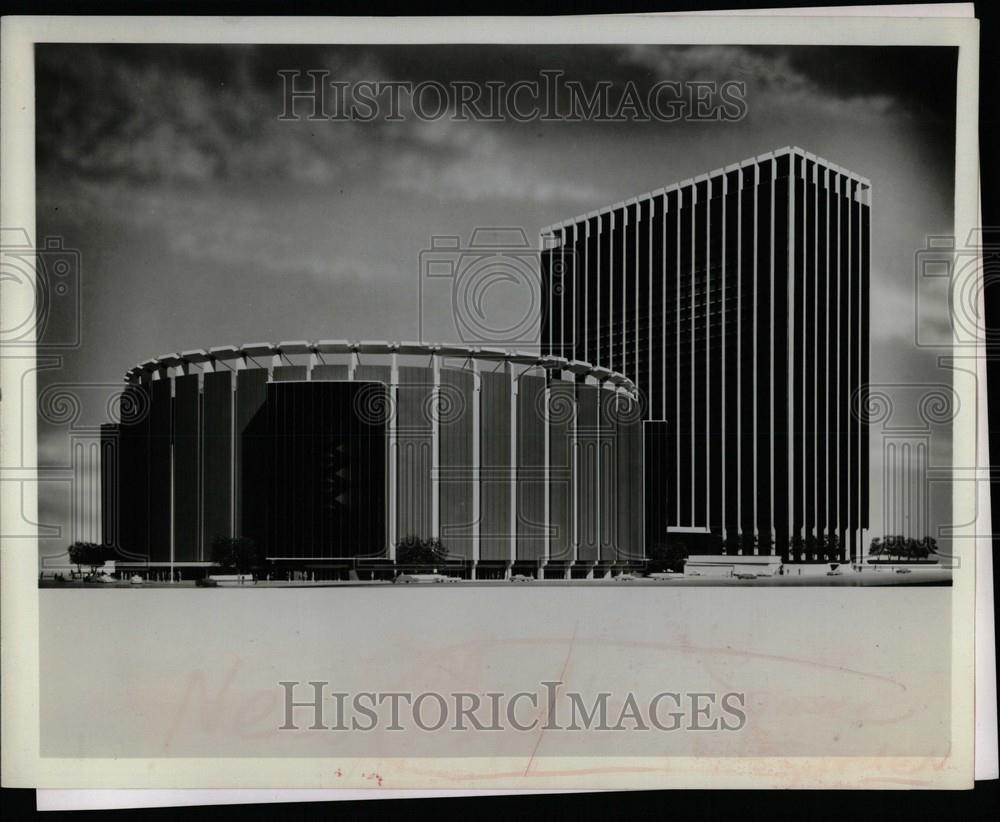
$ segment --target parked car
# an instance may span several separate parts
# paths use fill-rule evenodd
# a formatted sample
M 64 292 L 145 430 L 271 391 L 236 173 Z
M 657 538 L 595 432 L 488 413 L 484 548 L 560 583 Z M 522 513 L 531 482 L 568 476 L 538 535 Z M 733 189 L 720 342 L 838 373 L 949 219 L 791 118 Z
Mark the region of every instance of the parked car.
M 510 577 L 510 582 L 529 582 L 533 581 L 533 577 L 523 574 L 515 574 Z
M 902 574 L 906 574 L 911 573 L 911 569 L 907 568 L 897 568 L 895 573 Z
M 733 575 L 739 579 L 743 580 L 747 580 L 756 579 L 758 575 L 751 573 L 737 573 Z
M 87 576 L 84 581 L 89 583 L 104 584 L 111 584 L 115 583 L 115 579 L 106 574 L 93 574 Z
M 130 578 L 130 584 L 135 585 L 143 585 L 145 581 L 140 575 L 136 574 Z
M 445 575 L 437 573 L 400 573 L 393 580 L 394 583 L 408 584 L 415 583 L 442 583 L 450 581 L 450 578 Z
M 623 573 L 613 578 L 619 582 L 631 582 L 636 580 L 638 578 L 636 576 L 630 573 Z

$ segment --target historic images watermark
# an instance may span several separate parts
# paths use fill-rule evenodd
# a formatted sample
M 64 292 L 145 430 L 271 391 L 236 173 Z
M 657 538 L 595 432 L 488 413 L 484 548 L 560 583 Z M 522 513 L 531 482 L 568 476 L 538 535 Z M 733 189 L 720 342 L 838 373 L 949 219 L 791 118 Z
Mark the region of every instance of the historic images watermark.
M 484 227 L 475 227 L 467 239 L 450 235 L 431 236 L 430 245 L 419 253 L 418 333 L 422 342 L 430 335 L 428 318 L 438 313 L 442 299 L 451 299 L 448 314 L 454 322 L 454 334 L 465 344 L 507 348 L 538 345 L 544 296 L 539 271 L 539 250 L 529 241 L 527 231 L 521 227 Z M 560 263 L 568 270 L 574 270 L 568 253 Z
M 606 79 L 588 84 L 566 77 L 562 70 L 545 69 L 533 79 L 472 81 L 468 80 L 438 80 L 406 81 L 364 79 L 351 81 L 335 79 L 329 69 L 295 70 L 278 70 L 282 86 L 281 121 L 403 121 L 411 118 L 430 122 L 446 119 L 455 122 L 559 122 L 597 121 L 602 122 L 736 122 L 747 115 L 746 83 L 738 80 L 660 80 L 642 89 L 632 80 L 617 85 Z
M 536 689 L 514 692 L 460 692 L 361 691 L 353 693 L 335 690 L 328 681 L 281 681 L 285 717 L 278 730 L 405 731 L 413 728 L 423 731 L 650 731 L 741 731 L 747 724 L 744 692 L 689 692 L 661 691 L 650 697 L 641 697 L 630 691 L 623 696 L 605 692 L 588 695 L 562 689 L 562 681 L 541 681 Z
M 40 244 L 33 243 L 26 229 L 19 227 L 0 227 L 0 280 L 7 291 L 6 297 L 9 303 L 23 307 L 25 311 L 7 316 L 0 328 L 0 344 L 16 353 L 25 349 L 50 354 L 81 347 L 81 256 L 78 250 L 67 246 L 62 236 L 45 236 Z
M 914 343 L 917 348 L 959 349 L 962 355 L 984 343 L 995 343 L 1000 336 L 1000 332 L 987 326 L 984 310 L 984 296 L 988 288 L 1000 279 L 1000 228 L 987 226 L 973 229 L 964 240 L 953 235 L 930 235 L 925 238 L 925 245 L 914 252 Z

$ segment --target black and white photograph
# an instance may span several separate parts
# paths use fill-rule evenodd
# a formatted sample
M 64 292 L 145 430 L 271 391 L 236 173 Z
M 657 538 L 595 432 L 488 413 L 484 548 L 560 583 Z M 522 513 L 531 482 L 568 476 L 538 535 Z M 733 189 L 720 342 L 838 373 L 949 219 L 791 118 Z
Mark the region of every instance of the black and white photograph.
M 33 649 L 6 666 L 34 665 L 38 682 L 5 691 L 5 727 L 15 698 L 31 715 L 25 759 L 8 772 L 55 787 L 549 788 L 698 787 L 964 787 L 972 782 L 976 554 L 990 540 L 979 521 L 983 237 L 976 227 L 976 21 L 916 18 L 859 29 L 857 21 L 827 19 L 822 39 L 801 20 L 654 19 L 499 21 L 328 21 L 269 34 L 262 21 L 163 20 L 160 30 L 92 19 L 94 30 L 7 25 L 4 106 L 30 101 L 4 136 L 4 204 L 2 247 L 4 598 L 28 602 Z

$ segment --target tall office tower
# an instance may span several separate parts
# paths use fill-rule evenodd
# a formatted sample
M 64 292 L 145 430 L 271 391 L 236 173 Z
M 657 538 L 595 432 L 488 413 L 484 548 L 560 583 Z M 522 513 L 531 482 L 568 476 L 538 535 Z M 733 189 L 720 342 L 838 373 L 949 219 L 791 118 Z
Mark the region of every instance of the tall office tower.
M 542 231 L 542 351 L 621 372 L 637 383 L 646 404 L 646 544 L 685 540 L 693 552 L 778 553 L 788 559 L 823 559 L 835 538 L 840 558 L 857 557 L 869 516 L 868 430 L 862 415 L 869 376 L 870 181 L 797 148 L 786 147 L 555 225 Z

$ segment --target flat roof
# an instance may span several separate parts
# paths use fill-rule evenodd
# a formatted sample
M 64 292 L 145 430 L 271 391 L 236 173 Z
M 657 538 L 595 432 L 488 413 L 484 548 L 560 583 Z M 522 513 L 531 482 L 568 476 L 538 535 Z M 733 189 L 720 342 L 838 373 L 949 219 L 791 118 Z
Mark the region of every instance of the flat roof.
M 667 186 L 655 189 L 643 194 L 619 202 L 612 206 L 607 206 L 544 227 L 538 231 L 540 235 L 551 234 L 557 231 L 580 223 L 600 213 L 621 208 L 627 203 L 639 202 L 661 196 L 670 191 L 692 186 L 696 183 L 706 181 L 709 177 L 733 172 L 751 165 L 759 166 L 760 163 L 770 161 L 786 155 L 797 156 L 824 167 L 858 183 L 864 188 L 871 188 L 870 180 L 834 163 L 796 146 L 787 146 L 751 157 L 736 163 L 732 163 Z
M 137 383 L 144 374 L 159 374 L 173 368 L 197 364 L 211 366 L 216 362 L 287 354 L 382 355 L 425 356 L 497 363 L 502 362 L 546 369 L 567 370 L 579 375 L 591 376 L 633 393 L 636 385 L 626 375 L 587 363 L 524 350 L 404 341 L 399 342 L 377 341 L 321 340 L 317 342 L 299 341 L 275 343 L 265 342 L 249 343 L 238 347 L 230 345 L 168 354 L 142 362 L 128 370 L 124 376 L 126 383 Z

